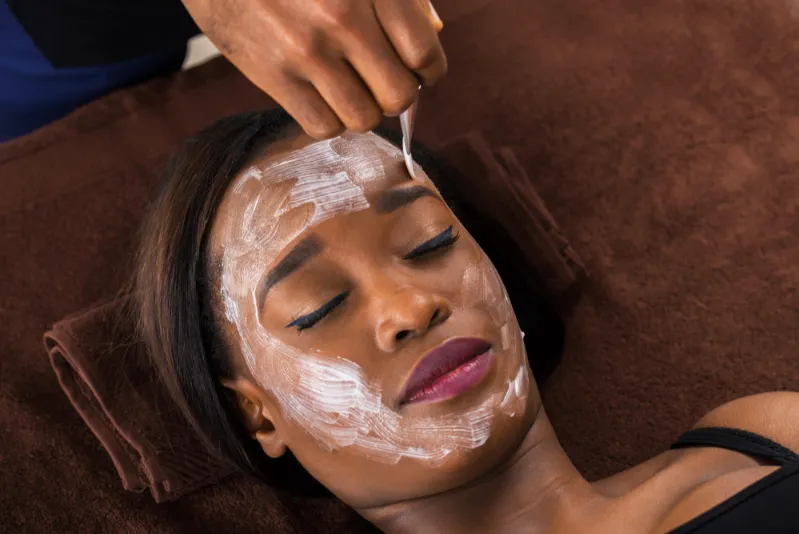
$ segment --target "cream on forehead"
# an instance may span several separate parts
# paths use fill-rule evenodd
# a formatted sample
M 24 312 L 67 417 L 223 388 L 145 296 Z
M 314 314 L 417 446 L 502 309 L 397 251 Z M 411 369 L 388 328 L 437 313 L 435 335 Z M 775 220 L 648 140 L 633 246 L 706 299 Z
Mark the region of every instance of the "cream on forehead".
M 378 387 L 370 381 L 359 366 L 342 355 L 335 357 L 323 357 L 297 350 L 271 335 L 261 324 L 255 293 L 258 282 L 276 255 L 307 228 L 337 215 L 369 208 L 363 187 L 387 176 L 386 162 L 403 158 L 398 149 L 377 135 L 347 135 L 311 144 L 258 168 L 248 169 L 231 187 L 228 195 L 241 195 L 245 207 L 226 223 L 220 293 L 224 301 L 226 318 L 237 328 L 243 355 L 251 372 L 276 398 L 286 417 L 294 421 L 330 450 L 346 447 L 359 447 L 366 454 L 380 461 L 394 463 L 405 457 L 440 463 L 453 451 L 477 448 L 489 438 L 495 406 L 511 416 L 522 410 L 529 386 L 524 365 L 502 393 L 497 392 L 469 411 L 438 418 L 404 417 L 387 406 Z M 489 260 L 485 258 L 481 265 L 472 265 L 463 277 L 463 305 L 486 305 L 501 330 L 503 347 L 509 355 L 521 345 L 507 295 Z M 287 217 L 288 212 L 302 206 L 313 207 L 304 217 Z M 278 190 L 270 185 L 296 180 L 291 187 Z
M 306 203 L 313 203 L 315 214 L 309 224 L 316 224 L 338 213 L 369 208 L 364 193 L 364 186 L 370 182 L 387 177 L 386 160 L 402 159 L 399 150 L 388 142 L 375 134 L 355 135 L 348 134 L 334 139 L 311 143 L 282 157 L 271 161 L 261 168 L 251 167 L 232 185 L 232 194 L 240 193 L 251 180 L 256 180 L 265 186 L 289 180 L 297 180 L 287 198 L 275 214 L 279 216 L 293 208 Z
M 248 282 L 254 277 L 261 277 L 269 262 L 307 228 L 340 214 L 369 208 L 364 188 L 368 183 L 387 177 L 386 163 L 403 158 L 398 149 L 375 134 L 356 135 L 348 134 L 334 139 L 315 142 L 281 157 L 271 160 L 262 167 L 251 167 L 235 180 L 228 193 L 228 201 L 236 205 L 239 198 L 246 207 L 226 222 L 221 289 L 227 318 L 233 323 L 239 302 L 251 289 Z M 312 213 L 308 219 L 281 217 L 293 209 L 305 205 L 312 206 Z M 292 188 L 277 190 L 272 186 L 294 180 Z

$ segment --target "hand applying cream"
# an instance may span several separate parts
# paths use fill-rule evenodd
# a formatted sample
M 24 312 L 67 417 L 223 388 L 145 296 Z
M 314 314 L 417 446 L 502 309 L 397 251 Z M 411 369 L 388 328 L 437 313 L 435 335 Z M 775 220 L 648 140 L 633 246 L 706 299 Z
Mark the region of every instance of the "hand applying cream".
M 334 138 L 345 131 L 364 133 L 372 130 L 387 116 L 397 116 L 416 99 L 419 84 L 434 85 L 447 72 L 447 60 L 437 32 L 444 26 L 428 0 L 182 0 L 196 23 L 230 61 L 253 83 L 268 94 L 298 122 L 308 134 L 317 139 Z

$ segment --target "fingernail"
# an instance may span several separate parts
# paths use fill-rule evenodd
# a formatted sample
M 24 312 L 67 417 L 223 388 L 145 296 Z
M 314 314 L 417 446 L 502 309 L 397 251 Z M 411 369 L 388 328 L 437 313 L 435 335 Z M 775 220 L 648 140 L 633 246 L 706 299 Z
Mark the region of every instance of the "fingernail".
M 433 2 L 428 2 L 431 14 L 433 20 L 432 21 L 437 32 L 443 30 L 443 22 L 437 12 L 432 3 Z

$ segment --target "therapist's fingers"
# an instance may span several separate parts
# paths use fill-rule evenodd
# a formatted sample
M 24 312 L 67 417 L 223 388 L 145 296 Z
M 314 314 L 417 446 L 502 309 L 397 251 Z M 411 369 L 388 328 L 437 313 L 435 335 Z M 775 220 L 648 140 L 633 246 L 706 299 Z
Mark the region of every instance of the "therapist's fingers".
M 383 111 L 376 101 L 372 93 L 361 78 L 348 63 L 342 60 L 326 60 L 307 65 L 307 75 L 321 96 L 348 130 L 359 133 L 364 133 L 372 130 L 379 125 L 383 115 Z
M 294 118 L 308 135 L 317 139 L 327 139 L 340 134 L 346 129 L 344 125 L 337 114 L 320 94 L 315 86 L 307 81 L 289 76 L 284 76 L 280 82 L 273 79 L 268 87 L 270 96 Z
M 446 72 L 446 58 L 437 37 L 440 22 L 426 0 L 182 0 L 198 25 L 241 72 L 291 114 L 309 135 L 321 139 L 337 135 L 347 128 L 357 132 L 366 131 L 376 126 L 383 114 L 395 115 L 405 110 L 415 99 L 419 82 L 434 83 Z
M 415 73 L 425 85 L 432 85 L 445 75 L 447 70 L 447 59 L 439 39 L 437 25 L 433 17 L 430 5 L 426 0 L 374 0 L 374 6 L 377 17 L 386 35 L 406 67 Z
M 396 116 L 406 109 L 417 97 L 419 81 L 417 75 L 404 64 L 373 14 L 372 20 L 357 27 L 357 31 L 342 35 L 342 44 L 345 57 L 369 89 L 384 114 L 391 116 Z

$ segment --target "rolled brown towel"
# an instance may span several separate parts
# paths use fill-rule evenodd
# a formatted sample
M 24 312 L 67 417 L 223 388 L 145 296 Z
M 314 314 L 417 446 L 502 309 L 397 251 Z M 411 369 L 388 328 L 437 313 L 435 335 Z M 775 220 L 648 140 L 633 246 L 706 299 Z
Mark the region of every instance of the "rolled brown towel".
M 142 343 L 137 339 L 129 299 L 124 296 L 58 321 L 44 336 L 44 342 L 59 383 L 75 408 L 108 452 L 119 474 L 125 489 L 135 491 L 149 489 L 157 502 L 169 501 L 215 481 L 232 472 L 231 468 L 209 454 L 186 421 L 173 405 L 150 363 Z
M 158 379 L 142 344 L 136 336 L 135 319 L 128 297 L 123 296 L 58 321 L 44 336 L 44 342 L 59 383 L 75 408 L 108 452 L 127 490 L 142 491 L 149 489 L 157 502 L 173 500 L 230 474 L 233 469 L 210 454 L 171 401 L 165 388 Z M 479 199 L 480 208 L 498 215 L 499 221 L 527 255 L 526 261 L 543 282 L 548 293 L 561 302 L 570 299 L 586 275 L 583 265 L 564 237 L 518 161 L 509 149 L 491 150 L 481 135 L 475 133 L 464 136 L 444 145 L 437 154 L 464 173 L 464 185 L 471 199 Z

